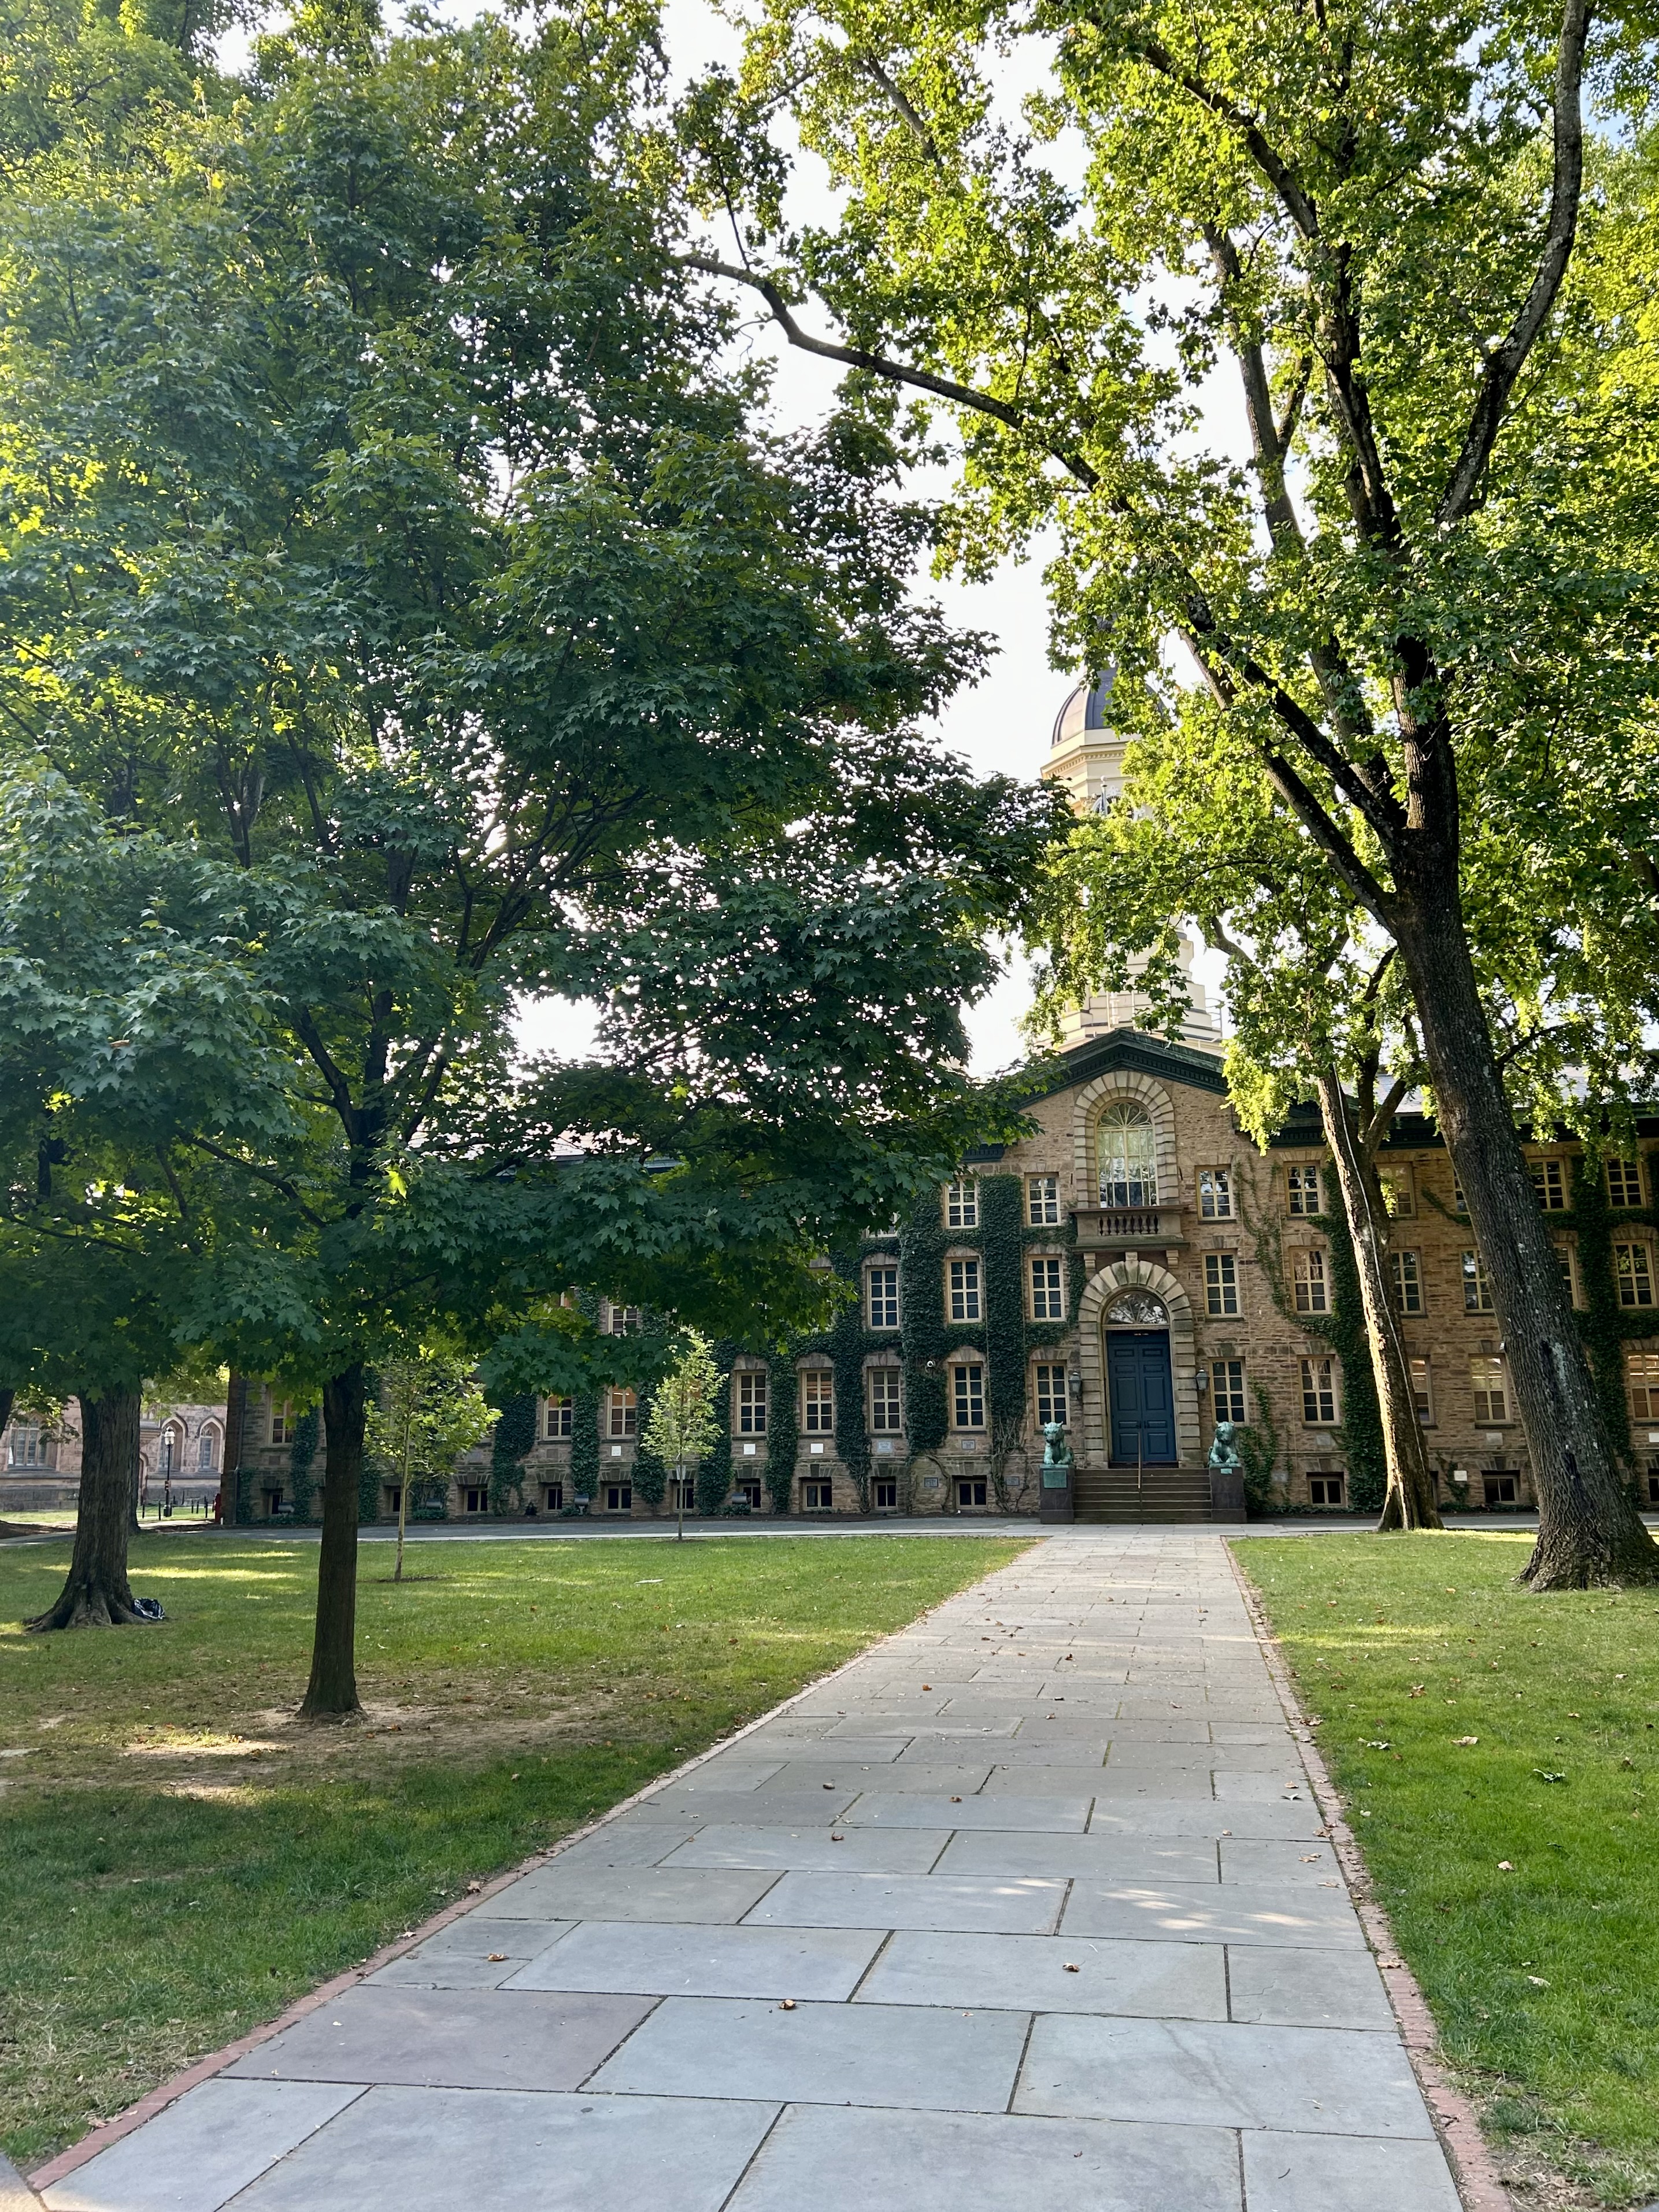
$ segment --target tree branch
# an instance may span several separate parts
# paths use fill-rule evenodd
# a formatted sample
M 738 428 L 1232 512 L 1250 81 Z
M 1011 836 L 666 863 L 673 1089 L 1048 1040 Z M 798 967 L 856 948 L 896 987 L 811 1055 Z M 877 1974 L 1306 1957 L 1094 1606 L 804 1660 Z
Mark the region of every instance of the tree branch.
M 1583 157 L 1581 100 L 1583 60 L 1591 15 L 1591 0 L 1565 0 L 1559 46 L 1554 101 L 1553 167 L 1548 226 L 1530 292 L 1503 343 L 1486 356 L 1462 451 L 1436 512 L 1436 521 L 1443 527 L 1462 519 L 1475 500 L 1516 379 L 1553 305 L 1573 250 L 1583 182 Z

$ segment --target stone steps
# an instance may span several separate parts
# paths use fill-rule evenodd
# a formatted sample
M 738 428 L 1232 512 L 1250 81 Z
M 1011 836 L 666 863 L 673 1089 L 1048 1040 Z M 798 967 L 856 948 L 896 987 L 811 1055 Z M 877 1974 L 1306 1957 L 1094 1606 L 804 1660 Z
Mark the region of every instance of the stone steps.
M 1079 1468 L 1075 1478 L 1075 1512 L 1078 1522 L 1208 1522 L 1212 1516 L 1210 1484 L 1207 1469 L 1157 1468 L 1137 1472 L 1134 1468 Z

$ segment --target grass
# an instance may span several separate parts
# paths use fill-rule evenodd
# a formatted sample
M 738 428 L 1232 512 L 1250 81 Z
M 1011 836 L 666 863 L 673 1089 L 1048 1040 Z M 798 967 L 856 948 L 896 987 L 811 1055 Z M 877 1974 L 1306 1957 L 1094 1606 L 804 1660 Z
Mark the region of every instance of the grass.
M 0 2142 L 19 2164 L 33 2165 L 176 2071 L 428 1916 L 476 1881 L 543 1846 L 1018 1553 L 1020 1540 L 872 1537 L 848 1541 L 422 1544 L 404 1586 L 392 1584 L 390 1547 L 366 1548 L 359 1573 L 359 1675 L 365 1720 L 309 1729 L 291 1719 L 307 1679 L 316 1547 L 196 1534 L 134 1542 L 134 1589 L 162 1598 L 169 1621 L 159 1627 L 28 1638 L 17 1625 L 56 1593 L 69 1547 L 29 1545 L 0 1553 Z
M 1525 1531 L 1379 1538 L 1368 1534 L 1252 1540 L 1237 1550 L 1281 1639 L 1401 1948 L 1433 2009 L 1446 2058 L 1473 2093 L 1510 2176 L 1529 2203 L 1626 2206 L 1659 2196 L 1659 1990 L 1653 1951 L 1659 1882 L 1659 1591 L 1529 1595 L 1516 1581 L 1533 1540 Z

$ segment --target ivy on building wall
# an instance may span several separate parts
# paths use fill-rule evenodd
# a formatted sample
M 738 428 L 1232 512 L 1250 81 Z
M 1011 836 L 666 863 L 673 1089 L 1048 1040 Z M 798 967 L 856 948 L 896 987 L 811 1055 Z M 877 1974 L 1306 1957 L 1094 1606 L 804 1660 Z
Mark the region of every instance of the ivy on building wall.
M 890 1342 L 890 1332 L 878 1337 L 866 1330 L 861 1256 L 837 1255 L 833 1261 L 836 1274 L 849 1284 L 854 1295 L 843 1304 L 825 1341 L 833 1362 L 836 1451 L 855 1487 L 860 1513 L 871 1510 L 872 1457 L 864 1400 L 864 1360 L 868 1350 Z
M 769 1358 L 768 1372 L 768 1423 L 765 1485 L 774 1513 L 786 1516 L 792 1510 L 799 1434 L 796 1373 L 793 1352 L 785 1350 Z
M 599 1464 L 599 1424 L 602 1394 L 595 1388 L 574 1392 L 571 1404 L 572 1430 L 568 1471 L 572 1495 L 568 1504 L 573 1510 L 577 1498 L 592 1500 L 597 1490 Z
M 320 1433 L 320 1409 L 315 1405 L 305 1407 L 297 1416 L 289 1450 L 288 1474 L 291 1501 L 296 1522 L 311 1520 L 317 1486 L 315 1464 Z
M 731 1425 L 733 1365 L 742 1348 L 734 1340 L 724 1339 L 715 1341 L 710 1348 L 719 1379 L 713 1410 L 716 1431 L 709 1449 L 697 1467 L 695 1485 L 696 1510 L 707 1518 L 720 1514 L 732 1492 L 733 1477 Z
M 924 1193 L 900 1231 L 899 1248 L 903 1406 L 908 1449 L 911 1457 L 935 1453 L 942 1447 L 948 1430 L 946 1382 L 944 1364 L 947 1345 L 944 1312 L 944 1261 L 946 1244 L 938 1192 Z
M 1551 1230 L 1571 1231 L 1576 1236 L 1579 1279 L 1585 1303 L 1576 1315 L 1610 1435 L 1632 1482 L 1635 1475 L 1624 1357 L 1631 1341 L 1659 1336 L 1659 1310 L 1620 1305 L 1613 1247 L 1620 1231 L 1659 1226 L 1659 1208 L 1612 1208 L 1607 1197 L 1601 1155 L 1591 1147 L 1574 1161 L 1571 1209 L 1550 1217 Z M 1659 1171 L 1658 1157 L 1650 1164 L 1650 1174 Z
M 518 1393 L 503 1398 L 493 1434 L 489 1484 L 489 1501 L 490 1514 L 501 1516 L 513 1508 L 521 1511 L 524 1505 L 524 1461 L 536 1443 L 538 1398 L 531 1393 Z

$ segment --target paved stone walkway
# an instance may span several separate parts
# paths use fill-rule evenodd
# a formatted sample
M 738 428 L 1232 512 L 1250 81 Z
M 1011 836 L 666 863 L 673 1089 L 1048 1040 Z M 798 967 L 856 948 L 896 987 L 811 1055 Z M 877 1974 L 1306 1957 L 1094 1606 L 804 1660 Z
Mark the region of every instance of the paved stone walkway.
M 1456 2212 L 1458 2200 L 1221 1546 L 1213 1535 L 1069 1531 L 961 1595 L 754 1732 L 210 2081 L 46 2193 L 56 2212 Z

